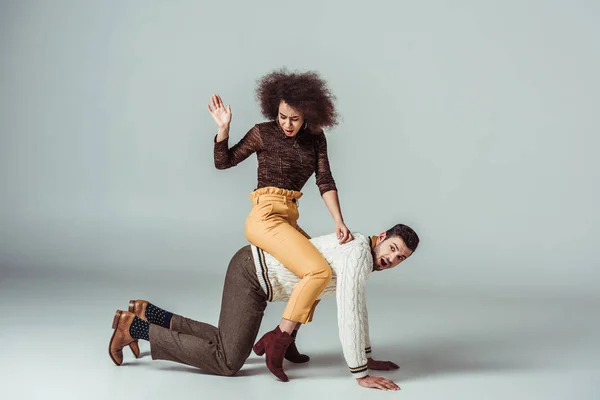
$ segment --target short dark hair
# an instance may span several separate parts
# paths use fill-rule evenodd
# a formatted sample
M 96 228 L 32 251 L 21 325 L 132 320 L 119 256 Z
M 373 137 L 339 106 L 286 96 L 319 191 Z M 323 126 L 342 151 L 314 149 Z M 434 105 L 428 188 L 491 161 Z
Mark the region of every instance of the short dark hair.
M 288 72 L 284 67 L 268 74 L 259 79 L 256 91 L 256 97 L 260 104 L 262 115 L 271 120 L 276 120 L 279 113 L 279 105 L 282 100 L 290 106 L 302 113 L 304 119 L 311 127 L 317 129 L 335 127 L 338 123 L 338 116 L 334 103 L 335 97 L 328 87 L 325 81 L 315 71 L 299 72 Z
M 390 229 L 386 231 L 386 239 L 392 237 L 396 236 L 401 238 L 409 249 L 413 252 L 417 249 L 420 240 L 418 236 L 414 230 L 408 226 L 403 224 L 397 224 Z

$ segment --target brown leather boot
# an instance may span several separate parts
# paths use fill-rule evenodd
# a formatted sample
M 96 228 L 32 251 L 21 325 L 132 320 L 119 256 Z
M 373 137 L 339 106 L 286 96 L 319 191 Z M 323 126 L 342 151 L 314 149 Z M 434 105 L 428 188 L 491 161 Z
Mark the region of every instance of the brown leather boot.
M 274 330 L 266 333 L 253 347 L 256 354 L 260 356 L 266 353 L 266 364 L 269 370 L 278 378 L 286 383 L 289 379 L 283 370 L 283 362 L 284 356 L 290 344 L 294 342 L 294 338 L 287 333 L 280 330 L 278 325 Z
M 145 315 L 145 312 L 148 305 L 148 301 L 142 300 L 130 300 L 129 303 L 128 311 L 133 313 L 141 319 L 147 322 L 147 319 Z
M 289 346 L 285 354 L 285 359 L 291 362 L 296 363 L 305 363 L 309 361 L 310 357 L 306 355 L 299 353 L 294 340 Z M 294 330 L 291 335 L 295 339 L 297 334 L 297 330 Z
M 145 312 L 149 301 L 141 300 L 130 300 L 129 302 L 128 311 L 134 314 L 141 319 L 147 322 L 147 317 L 146 319 Z M 130 345 L 130 347 L 135 357 L 138 358 L 140 357 L 140 352 L 137 338 L 135 342 Z
M 113 334 L 109 343 L 109 354 L 114 363 L 119 366 L 123 363 L 123 354 L 122 350 L 125 346 L 129 346 L 133 353 L 138 357 L 140 352 L 137 340 L 130 335 L 129 329 L 136 315 L 132 313 L 119 310 L 117 310 L 113 319 L 112 327 L 114 330 Z

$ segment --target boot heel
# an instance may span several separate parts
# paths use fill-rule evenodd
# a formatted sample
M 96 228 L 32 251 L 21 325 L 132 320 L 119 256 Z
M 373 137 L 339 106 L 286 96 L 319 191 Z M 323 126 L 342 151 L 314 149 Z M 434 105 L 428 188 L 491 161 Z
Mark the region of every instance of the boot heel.
M 135 300 L 130 300 L 129 302 L 128 311 L 134 313 L 135 305 Z
M 113 330 L 117 328 L 119 320 L 121 316 L 121 311 L 117 310 L 113 319 L 112 328 Z
M 136 341 L 133 342 L 129 344 L 129 346 L 136 359 L 139 358 L 140 358 L 140 351 L 137 339 Z
M 260 356 L 264 355 L 265 351 L 265 347 L 264 340 L 262 339 L 258 341 L 253 347 L 254 352 L 259 356 Z

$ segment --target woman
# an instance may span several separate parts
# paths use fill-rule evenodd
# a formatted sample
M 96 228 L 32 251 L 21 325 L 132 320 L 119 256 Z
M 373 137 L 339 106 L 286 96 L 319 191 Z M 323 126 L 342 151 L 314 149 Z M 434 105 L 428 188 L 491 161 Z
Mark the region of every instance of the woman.
M 295 73 L 280 70 L 269 74 L 260 79 L 256 92 L 263 115 L 271 121 L 257 124 L 233 147 L 227 147 L 232 114 L 230 106 L 225 107 L 219 95 L 213 95 L 208 108 L 218 127 L 214 148 L 214 160 L 216 168 L 225 169 L 235 166 L 256 152 L 258 160 L 258 186 L 250 195 L 253 207 L 245 223 L 245 234 L 249 242 L 269 253 L 302 279 L 293 292 L 284 311 L 281 322 L 278 327 L 264 335 L 255 345 L 254 350 L 259 356 L 266 352 L 267 367 L 278 377 L 283 377 L 282 362 L 287 353 L 298 353 L 293 343 L 299 324 L 310 322 L 318 297 L 331 279 L 331 268 L 324 258 L 309 241 L 310 237 L 298 226 L 298 201 L 302 195 L 301 190 L 312 174 L 316 173 L 316 183 L 327 207 L 335 222 L 335 230 L 341 243 L 350 242 L 353 238 L 342 217 L 335 182 L 331 173 L 328 159 L 326 138 L 322 129 L 337 125 L 337 115 L 333 102 L 334 97 L 323 80 L 315 72 Z

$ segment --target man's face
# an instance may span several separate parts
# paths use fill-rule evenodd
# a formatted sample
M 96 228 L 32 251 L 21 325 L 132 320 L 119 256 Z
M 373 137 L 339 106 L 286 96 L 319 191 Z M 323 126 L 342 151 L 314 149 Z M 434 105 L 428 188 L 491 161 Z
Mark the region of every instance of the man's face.
M 388 238 L 385 232 L 378 236 L 376 245 L 373 250 L 374 270 L 379 271 L 396 267 L 400 263 L 408 258 L 412 254 L 411 250 L 407 248 L 402 238 L 395 236 Z

